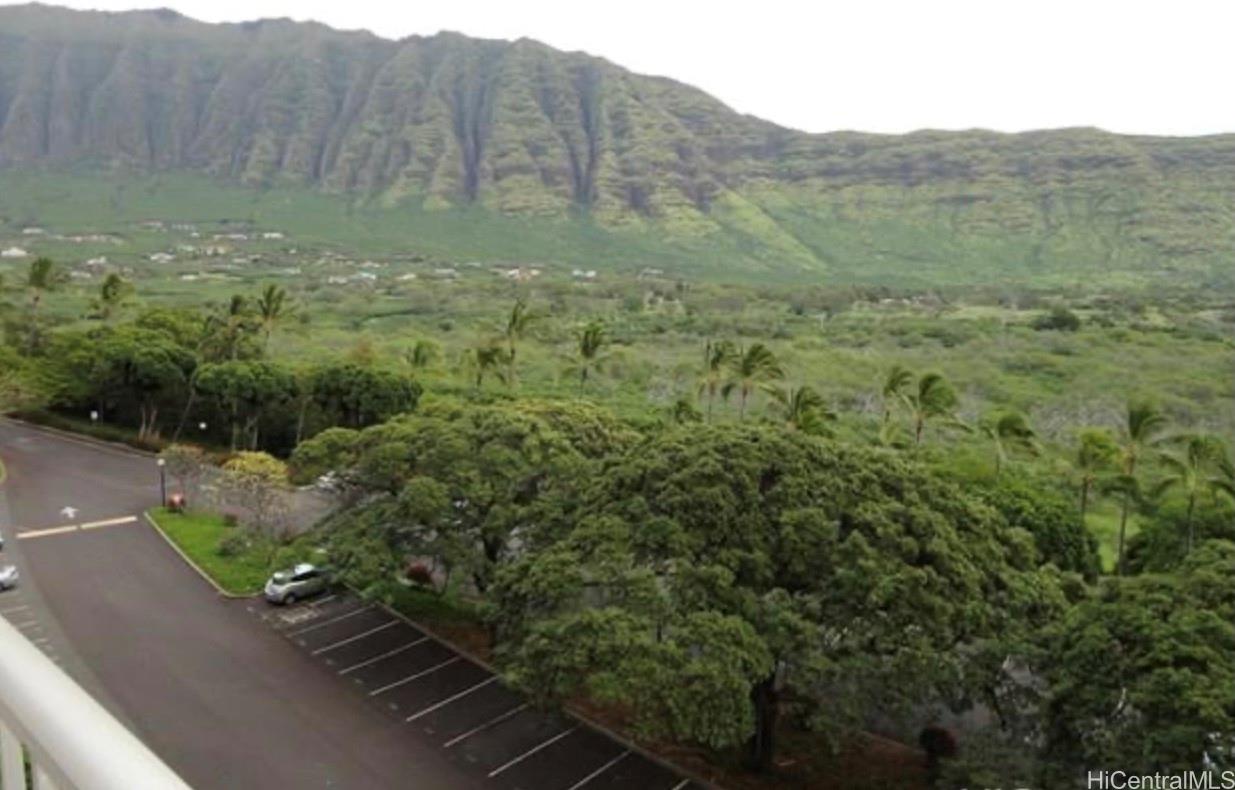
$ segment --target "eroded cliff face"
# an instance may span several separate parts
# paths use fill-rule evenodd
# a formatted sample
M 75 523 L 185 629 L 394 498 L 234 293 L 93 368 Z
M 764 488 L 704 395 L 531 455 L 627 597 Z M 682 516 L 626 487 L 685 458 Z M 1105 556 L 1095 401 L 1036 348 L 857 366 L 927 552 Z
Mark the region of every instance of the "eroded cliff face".
M 252 185 L 294 184 L 433 208 L 473 205 L 520 216 L 566 219 L 582 216 L 604 227 L 649 229 L 685 240 L 727 235 L 764 257 L 799 266 L 827 265 L 859 256 L 978 255 L 974 244 L 1016 237 L 1016 257 L 1027 265 L 1069 254 L 1101 263 L 1226 256 L 1235 222 L 1235 137 L 1188 139 L 1131 138 L 1086 129 L 1011 135 L 976 132 L 882 136 L 851 133 L 807 135 L 736 113 L 702 92 L 669 80 L 636 75 L 598 58 L 554 50 L 532 41 L 487 41 L 449 34 L 398 41 L 281 20 L 210 26 L 165 11 L 109 14 L 23 6 L 0 8 L 0 166 L 85 164 L 113 169 L 198 171 Z M 814 75 L 803 101 L 827 102 L 829 75 Z

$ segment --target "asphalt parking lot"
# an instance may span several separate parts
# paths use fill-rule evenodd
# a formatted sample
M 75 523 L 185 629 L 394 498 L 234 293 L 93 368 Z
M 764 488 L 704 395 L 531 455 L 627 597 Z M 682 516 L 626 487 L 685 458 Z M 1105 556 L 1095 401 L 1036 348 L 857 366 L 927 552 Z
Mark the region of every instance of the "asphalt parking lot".
M 449 760 L 473 773 L 488 786 L 525 790 L 595 790 L 625 788 L 644 790 L 685 790 L 698 785 L 585 724 L 566 715 L 536 710 L 488 670 L 381 606 L 367 603 L 349 594 L 334 594 L 288 607 L 273 607 L 260 600 L 245 601 L 247 611 L 293 644 L 309 660 L 387 716 L 391 727 L 408 729 L 443 752 Z

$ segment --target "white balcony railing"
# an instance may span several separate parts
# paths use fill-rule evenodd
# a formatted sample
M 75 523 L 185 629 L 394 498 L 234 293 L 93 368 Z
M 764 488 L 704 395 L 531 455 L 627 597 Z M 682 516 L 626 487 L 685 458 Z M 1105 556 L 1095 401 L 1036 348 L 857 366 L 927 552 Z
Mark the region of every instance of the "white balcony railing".
M 188 785 L 98 703 L 4 619 L 0 617 L 0 789 L 5 790 L 26 790 L 29 781 L 34 790 L 188 790 Z

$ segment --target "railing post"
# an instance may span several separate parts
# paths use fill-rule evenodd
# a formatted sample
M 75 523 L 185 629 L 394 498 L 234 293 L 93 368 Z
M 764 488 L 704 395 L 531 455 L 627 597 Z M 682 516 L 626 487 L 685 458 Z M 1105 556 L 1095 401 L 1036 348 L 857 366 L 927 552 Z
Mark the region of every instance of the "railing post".
M 25 790 L 26 786 L 23 752 L 21 744 L 11 729 L 4 721 L 0 718 L 0 789 L 5 790 Z

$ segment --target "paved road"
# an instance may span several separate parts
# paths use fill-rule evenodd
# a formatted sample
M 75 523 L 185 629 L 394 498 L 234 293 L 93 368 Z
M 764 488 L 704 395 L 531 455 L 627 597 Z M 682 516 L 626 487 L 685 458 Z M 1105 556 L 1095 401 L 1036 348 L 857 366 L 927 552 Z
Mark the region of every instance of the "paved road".
M 0 422 L 0 452 L 9 472 L 0 494 L 6 501 L 6 555 L 14 555 L 24 574 L 22 613 L 62 630 L 66 642 L 58 646 L 63 665 L 191 784 L 199 789 L 340 788 L 480 788 L 478 777 L 411 733 L 391 726 L 387 717 L 310 663 L 289 642 L 256 623 L 243 607 L 220 598 L 188 569 L 151 528 L 140 520 L 21 539 L 15 535 L 132 516 L 158 501 L 157 472 L 151 459 L 75 443 L 7 422 Z M 69 520 L 61 511 L 66 506 L 77 510 Z
M 0 613 L 15 623 L 197 789 L 352 788 L 490 788 L 494 790 L 686 790 L 692 783 L 574 720 L 531 710 L 486 671 L 383 609 L 341 594 L 278 610 L 259 600 L 226 600 L 216 595 L 139 515 L 158 500 L 158 475 L 153 459 L 0 420 L 0 454 L 8 468 L 8 481 L 0 487 L 0 527 L 6 535 L 5 560 L 19 563 L 24 579 L 20 589 L 0 594 Z

